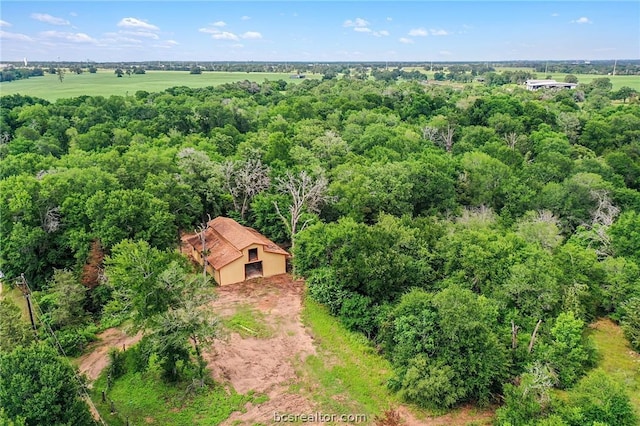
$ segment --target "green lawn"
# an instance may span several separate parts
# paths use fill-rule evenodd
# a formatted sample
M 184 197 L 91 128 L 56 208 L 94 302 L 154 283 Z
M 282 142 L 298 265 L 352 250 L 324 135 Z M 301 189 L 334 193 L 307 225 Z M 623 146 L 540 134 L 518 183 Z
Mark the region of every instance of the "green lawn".
M 632 350 L 622 332 L 621 328 L 608 319 L 601 319 L 592 325 L 589 334 L 593 340 L 600 356 L 598 367 L 602 369 L 613 378 L 624 385 L 638 416 L 640 417 L 640 354 Z
M 192 75 L 185 71 L 148 71 L 143 75 L 124 76 L 120 78 L 116 77 L 113 70 L 100 69 L 96 74 L 84 73 L 79 75 L 67 72 L 62 83 L 58 80 L 58 75 L 46 74 L 42 77 L 34 77 L 27 79 L 0 83 L 0 95 L 22 94 L 42 98 L 50 101 L 54 101 L 59 98 L 68 98 L 84 95 L 101 96 L 119 95 L 123 96 L 134 95 L 137 90 L 144 90 L 150 92 L 158 92 L 174 86 L 186 86 L 194 88 L 213 86 L 225 83 L 247 80 L 261 83 L 266 79 L 272 81 L 282 79 L 288 82 L 298 83 L 305 80 L 290 79 L 290 73 L 267 73 L 219 72 L 204 72 L 199 75 Z M 308 74 L 306 78 L 315 79 L 322 78 L 319 74 Z
M 258 403 L 263 402 L 268 398 L 263 395 L 241 395 L 218 384 L 211 385 L 195 392 L 184 383 L 173 385 L 163 382 L 157 368 L 143 373 L 128 373 L 117 379 L 107 394 L 107 402 L 101 402 L 101 391 L 106 389 L 106 370 L 93 385 L 91 397 L 102 418 L 111 426 L 125 425 L 128 418 L 130 425 L 150 424 L 182 426 L 201 425 L 216 425 L 227 419 L 234 411 L 243 411 L 247 402 Z M 109 408 L 112 400 L 117 413 L 111 414 Z
M 22 318 L 25 322 L 29 323 L 30 322 L 28 310 L 27 306 L 26 301 L 21 291 L 16 287 L 9 287 L 6 283 L 2 283 L 2 290 L 0 293 L 0 299 L 5 298 L 11 299 L 20 309 L 22 314 Z
M 386 359 L 376 353 L 364 336 L 346 330 L 337 319 L 331 316 L 326 308 L 307 298 L 305 302 L 302 318 L 304 324 L 309 327 L 317 345 L 318 355 L 309 356 L 300 367 L 301 384 L 296 384 L 302 394 L 307 394 L 327 412 L 368 414 L 372 420 L 373 415 L 378 415 L 388 408 L 399 404 L 397 397 L 388 390 L 386 384 L 393 374 L 391 365 Z

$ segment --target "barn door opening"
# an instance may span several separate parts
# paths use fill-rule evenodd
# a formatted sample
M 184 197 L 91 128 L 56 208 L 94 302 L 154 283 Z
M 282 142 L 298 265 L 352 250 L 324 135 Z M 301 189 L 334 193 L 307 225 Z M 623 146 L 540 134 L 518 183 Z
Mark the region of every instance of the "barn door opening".
M 245 264 L 245 280 L 247 280 L 252 278 L 261 277 L 263 276 L 263 268 L 262 261 L 257 261 L 259 262 L 256 262 Z

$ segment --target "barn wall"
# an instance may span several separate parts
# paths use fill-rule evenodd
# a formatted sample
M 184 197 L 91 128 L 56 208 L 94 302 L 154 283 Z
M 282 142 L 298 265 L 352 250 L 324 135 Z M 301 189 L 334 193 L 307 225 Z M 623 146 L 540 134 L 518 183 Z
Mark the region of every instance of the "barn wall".
M 244 267 L 249 258 L 249 249 L 258 248 L 258 261 L 262 261 L 263 269 L 263 276 L 266 277 L 284 273 L 286 272 L 286 257 L 283 255 L 263 251 L 263 246 L 254 244 L 242 250 L 242 257 L 221 268 L 219 272 L 219 278 L 215 280 L 221 285 L 225 285 L 245 281 L 245 275 Z

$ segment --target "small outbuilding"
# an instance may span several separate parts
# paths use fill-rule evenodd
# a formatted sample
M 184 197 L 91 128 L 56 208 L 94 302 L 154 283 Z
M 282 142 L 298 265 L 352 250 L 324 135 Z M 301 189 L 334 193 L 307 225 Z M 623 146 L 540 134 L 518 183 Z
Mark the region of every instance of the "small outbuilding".
M 251 278 L 278 275 L 286 272 L 286 263 L 289 253 L 252 228 L 246 227 L 230 218 L 218 217 L 208 222 L 207 227 L 203 232 L 182 236 L 183 247 L 188 249 L 195 260 L 202 265 L 206 264 L 206 270 L 220 286 L 244 281 Z

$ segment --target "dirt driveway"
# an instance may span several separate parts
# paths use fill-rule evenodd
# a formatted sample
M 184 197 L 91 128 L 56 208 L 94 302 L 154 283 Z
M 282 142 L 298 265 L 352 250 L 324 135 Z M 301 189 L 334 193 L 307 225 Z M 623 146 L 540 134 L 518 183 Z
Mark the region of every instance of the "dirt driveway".
M 205 355 L 215 380 L 230 383 L 238 393 L 245 393 L 251 390 L 268 395 L 268 401 L 257 405 L 248 404 L 245 413 L 234 413 L 223 425 L 270 423 L 274 412 L 311 412 L 314 408 L 313 403 L 302 396 L 289 392 L 289 386 L 297 379 L 293 364 L 297 361 L 303 361 L 308 355 L 315 354 L 313 339 L 302 324 L 301 318 L 303 285 L 302 281 L 293 281 L 289 275 L 281 275 L 265 279 L 259 278 L 245 282 L 217 288 L 218 297 L 211 305 L 215 312 L 223 318 L 232 316 L 239 308 L 249 306 L 261 313 L 260 318 L 270 331 L 268 337 L 242 336 L 234 331 L 214 343 L 213 350 Z

